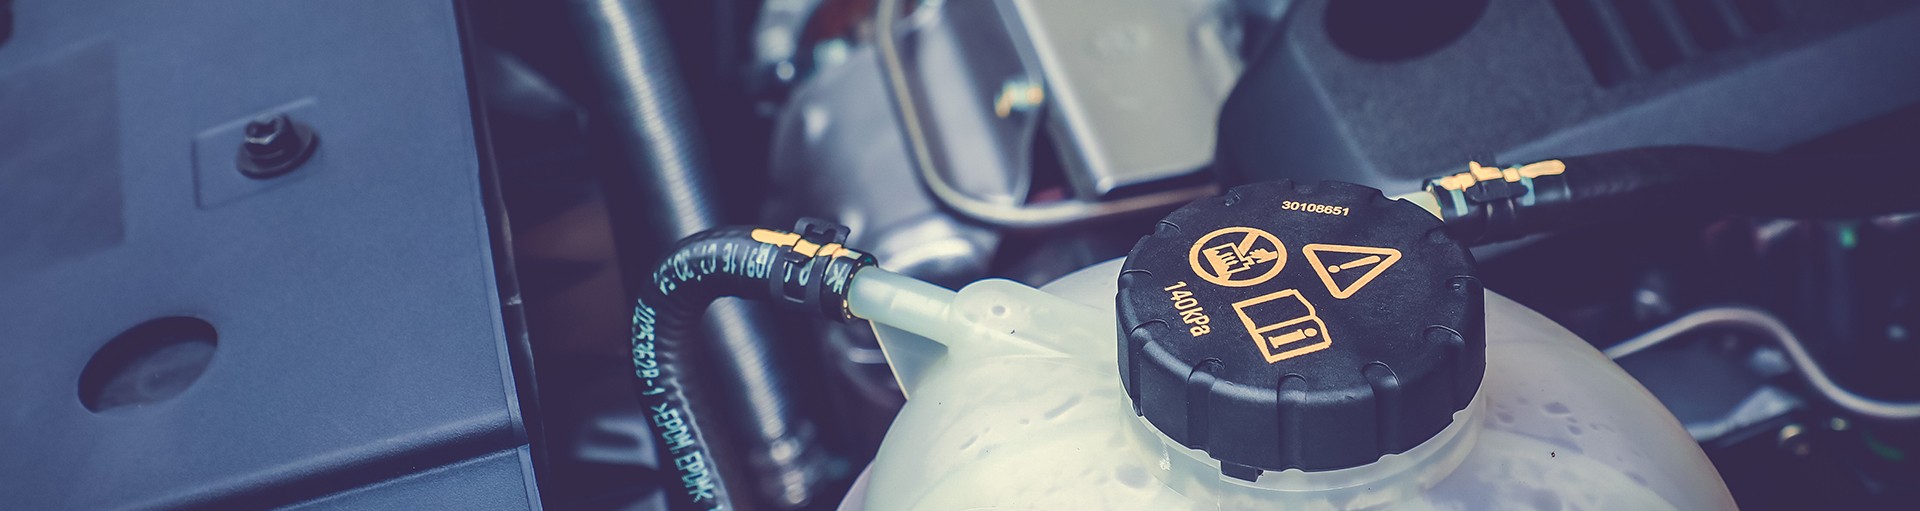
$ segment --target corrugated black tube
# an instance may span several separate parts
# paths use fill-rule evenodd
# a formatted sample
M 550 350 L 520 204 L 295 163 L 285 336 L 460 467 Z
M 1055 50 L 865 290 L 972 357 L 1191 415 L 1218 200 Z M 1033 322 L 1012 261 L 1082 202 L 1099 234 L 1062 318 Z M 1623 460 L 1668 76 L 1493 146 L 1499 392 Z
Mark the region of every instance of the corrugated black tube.
M 702 424 L 689 406 L 682 379 L 694 369 L 681 362 L 687 341 L 695 336 L 707 307 L 718 298 L 732 297 L 770 301 L 833 320 L 849 320 L 845 296 L 855 272 L 874 263 L 871 256 L 840 246 L 847 232 L 843 227 L 802 222 L 799 233 L 763 228 L 731 227 L 709 230 L 680 240 L 652 272 L 652 285 L 643 290 L 633 313 L 632 354 L 637 389 L 658 440 L 663 469 L 676 475 L 682 488 L 668 492 L 671 509 L 733 509 L 707 440 L 710 424 Z
M 661 244 L 719 225 L 720 210 L 710 193 L 713 187 L 693 105 L 657 11 L 651 0 L 573 0 L 568 3 L 600 89 L 601 100 L 595 103 L 593 124 L 610 132 L 612 147 L 626 163 L 627 176 L 647 202 L 627 205 L 641 209 L 642 216 L 655 224 L 664 235 Z

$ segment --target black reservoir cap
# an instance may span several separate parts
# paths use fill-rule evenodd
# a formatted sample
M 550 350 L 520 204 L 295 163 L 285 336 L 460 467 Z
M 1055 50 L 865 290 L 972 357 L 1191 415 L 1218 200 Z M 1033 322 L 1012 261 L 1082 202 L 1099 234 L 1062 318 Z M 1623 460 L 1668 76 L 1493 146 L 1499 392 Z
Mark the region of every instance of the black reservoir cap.
M 1404 452 L 1442 431 L 1476 394 L 1485 369 L 1483 298 L 1470 252 L 1443 232 L 1441 222 L 1415 204 L 1389 199 L 1373 188 L 1339 182 L 1297 183 L 1285 180 L 1245 185 L 1190 204 L 1170 214 L 1132 249 L 1119 278 L 1120 373 L 1137 412 L 1170 438 L 1222 461 L 1224 473 L 1252 481 L 1263 470 L 1333 470 L 1369 464 L 1384 455 Z

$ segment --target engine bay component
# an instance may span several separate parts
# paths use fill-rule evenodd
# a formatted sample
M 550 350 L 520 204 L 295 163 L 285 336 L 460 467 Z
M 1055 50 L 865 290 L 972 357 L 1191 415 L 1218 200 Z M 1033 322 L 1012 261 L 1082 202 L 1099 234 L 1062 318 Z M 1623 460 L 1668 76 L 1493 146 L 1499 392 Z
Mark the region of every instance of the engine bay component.
M 1470 162 L 1467 171 L 1428 180 L 1426 189 L 1436 213 L 1446 219 L 1450 234 L 1464 241 L 1483 244 L 1600 222 L 1724 213 L 1803 217 L 1855 217 L 1888 214 L 1920 208 L 1920 195 L 1904 187 L 1871 185 L 1894 181 L 1916 171 L 1917 165 L 1879 154 L 1816 154 L 1793 157 L 1713 147 L 1654 147 L 1548 160 L 1501 169 Z M 1831 168 L 1849 169 L 1845 178 L 1821 180 L 1811 174 Z
M 1694 311 L 1649 332 L 1607 348 L 1604 353 L 1610 358 L 1617 359 L 1630 356 L 1694 330 L 1715 326 L 1736 326 L 1761 331 L 1785 350 L 1788 358 L 1806 380 L 1827 399 L 1843 408 L 1867 417 L 1885 420 L 1908 421 L 1920 419 L 1920 402 L 1892 402 L 1863 396 L 1841 387 L 1812 359 L 1804 345 L 1783 322 L 1768 313 L 1750 308 L 1722 307 Z
M 996 97 L 995 114 L 1001 113 L 1001 104 L 1016 104 L 1029 97 L 1048 107 L 1047 128 L 1064 154 L 1065 169 L 1078 197 L 1105 199 L 1125 195 L 1142 187 L 1193 175 L 1212 161 L 1218 110 L 1239 73 L 1239 25 L 1226 4 L 1215 0 L 1011 0 L 1012 12 L 1026 38 L 1022 46 L 1038 63 L 1039 75 L 1011 83 Z
M 1479 288 L 1470 257 L 1422 209 L 1359 186 L 1332 182 L 1303 186 L 1283 181 L 1238 187 L 1175 212 L 1127 258 L 1080 271 L 1042 290 L 991 279 L 952 292 L 876 269 L 856 274 L 849 300 L 853 314 L 874 321 L 909 398 L 859 491 L 849 497 L 852 509 L 925 509 L 979 506 L 1128 509 L 1323 507 L 1525 507 L 1540 502 L 1576 502 L 1602 509 L 1733 509 L 1733 502 L 1697 446 L 1660 404 L 1589 345 L 1525 308 Z M 1289 210 L 1286 201 L 1323 207 Z
M 268 179 L 291 171 L 307 160 L 317 148 L 318 139 L 311 127 L 294 121 L 285 114 L 279 114 L 251 121 L 244 127 L 245 139 L 236 157 L 236 166 L 242 174 L 257 179 Z
M 610 0 L 572 0 L 565 5 L 590 57 L 601 64 L 591 67 L 604 100 L 597 110 L 608 136 L 602 139 L 607 152 L 618 155 L 618 165 L 602 171 L 603 188 L 631 213 L 615 226 L 630 266 L 642 268 L 629 274 L 637 281 L 652 269 L 644 263 L 681 238 L 723 225 L 721 187 L 696 120 L 692 95 L 684 85 L 658 8 L 649 2 Z M 823 478 L 824 447 L 815 437 L 819 429 L 794 395 L 793 369 L 778 363 L 775 319 L 749 304 L 726 303 L 712 308 L 699 335 L 712 341 L 715 364 L 736 377 L 722 379 L 708 402 L 733 418 L 728 435 L 739 444 L 733 455 L 754 482 L 747 493 L 782 507 L 797 507 L 811 500 Z M 657 290 L 646 282 L 629 283 L 639 296 Z M 702 449 L 693 456 L 705 463 L 718 463 L 713 454 Z M 686 459 L 663 460 L 661 466 L 685 469 Z M 646 410 L 653 415 L 677 411 L 691 424 L 690 410 Z M 692 471 L 686 477 L 702 478 Z
M 1180 444 L 1205 451 L 1238 477 L 1254 481 L 1260 472 L 1293 469 L 1315 472 L 1355 467 L 1415 447 L 1445 429 L 1477 393 L 1485 366 L 1485 320 L 1470 254 L 1444 234 L 1431 214 L 1408 203 L 1386 199 L 1374 189 L 1334 182 L 1312 184 L 1283 181 L 1236 187 L 1220 197 L 1196 201 L 1161 220 L 1154 234 L 1141 239 L 1123 265 L 1116 301 L 1125 347 L 1120 351 L 1121 377 L 1137 411 L 1158 430 Z
M 1837 3 L 1815 0 L 1717 1 L 1620 1 L 1447 0 L 1431 2 L 1450 12 L 1479 12 L 1468 24 L 1418 8 L 1365 9 L 1361 6 L 1404 3 L 1299 0 L 1272 33 L 1271 48 L 1248 61 L 1247 70 L 1222 110 L 1218 160 L 1229 182 L 1240 183 L 1282 178 L 1346 180 L 1398 193 L 1417 189 L 1424 178 L 1451 171 L 1459 160 L 1530 162 L 1568 154 L 1588 154 L 1651 146 L 1698 145 L 1773 152 L 1782 150 L 1920 101 L 1920 43 L 1920 1 L 1890 0 Z M 1354 47 L 1354 42 L 1422 43 L 1418 46 L 1382 53 Z M 1393 31 L 1444 36 L 1372 38 Z M 1427 93 L 1406 94 L 1411 84 L 1425 84 Z M 1337 6 L 1353 5 L 1345 16 Z
M 359 508 L 804 511 L 977 508 L 1372 509 L 1907 509 L 1920 488 L 1920 167 L 1920 0 L 642 0 L 330 2 L 0 0 L 0 349 L 0 433 L 20 440 L 0 465 L 0 506 L 39 509 Z
M 720 297 L 760 298 L 824 318 L 843 321 L 852 317 L 847 310 L 847 287 L 855 272 L 874 263 L 871 256 L 845 248 L 846 228 L 836 225 L 802 221 L 793 232 L 747 228 L 724 228 L 707 231 L 685 238 L 673 247 L 652 273 L 653 285 L 644 290 L 633 311 L 632 358 L 636 389 L 654 427 L 662 467 L 673 467 L 681 484 L 680 490 L 667 492 L 673 509 L 730 509 L 733 505 L 719 471 L 720 460 L 709 445 L 712 433 L 704 431 L 686 392 L 691 370 L 680 361 L 686 340 L 693 336 L 708 305 Z
M 1161 17 L 1148 24 L 1135 23 L 1118 33 L 1076 31 L 1072 27 L 1100 27 L 1099 23 L 1063 20 L 1091 12 L 1081 8 L 1065 18 L 1031 5 L 1017 11 L 1039 35 L 1026 43 L 1037 56 L 1008 60 L 1022 63 L 1019 75 L 982 85 L 996 91 L 991 108 L 977 106 L 963 111 L 976 116 L 990 112 L 1003 120 L 1042 104 L 1049 89 L 1041 80 L 1054 80 L 1068 87 L 1051 86 L 1067 99 L 1053 103 L 1054 133 L 1067 135 L 1070 168 L 1079 170 L 1073 182 L 1098 196 L 1128 185 L 1159 180 L 1197 170 L 1194 149 L 1211 148 L 1211 136 L 1195 138 L 1195 118 L 1210 126 L 1206 111 L 1182 107 L 1188 103 L 1213 104 L 1222 68 L 1230 68 L 1218 28 L 1189 35 L 1192 25 Z M 1034 228 L 1080 222 L 1183 203 L 1211 191 L 1207 187 L 1148 192 L 1109 201 L 1087 196 L 1032 204 L 1020 193 L 983 197 L 954 179 L 981 147 L 950 144 L 946 132 L 960 127 L 946 122 L 938 131 L 928 127 L 935 110 L 921 105 L 938 92 L 934 82 L 910 71 L 906 52 L 928 52 L 919 44 L 905 45 L 895 39 L 899 0 L 882 0 L 876 12 L 877 49 L 913 164 L 925 189 L 943 205 L 971 219 L 1005 227 Z M 1188 150 L 1174 151 L 1175 161 L 1156 161 L 1124 156 L 1129 146 L 1116 140 L 1087 138 L 1096 130 L 1135 130 L 1128 137 L 1187 141 Z M 1048 38 L 1082 39 L 1128 65 L 1073 69 L 1052 53 L 1060 42 Z M 1130 2 L 1136 8 L 1100 9 L 1104 16 L 1168 14 L 1153 6 L 1161 2 Z M 1203 67 L 1193 74 L 1166 74 L 1150 65 L 1155 62 L 1193 63 Z M 975 9 L 992 5 L 986 2 L 956 2 L 939 9 L 922 10 L 912 18 L 922 24 L 949 5 L 971 4 Z M 1131 107 L 1118 111 L 1102 108 L 1098 122 L 1085 109 L 1118 101 Z M 1111 76 L 1086 76 L 1090 71 L 1154 78 L 1111 82 Z M 1163 39 L 1188 50 L 1147 48 L 1160 45 Z M 1114 116 L 1124 116 L 1123 128 L 1112 126 Z M 976 93 L 954 96 L 980 98 Z M 1165 124 L 1168 118 L 1184 122 Z M 1082 89 L 1079 80 L 1091 82 Z

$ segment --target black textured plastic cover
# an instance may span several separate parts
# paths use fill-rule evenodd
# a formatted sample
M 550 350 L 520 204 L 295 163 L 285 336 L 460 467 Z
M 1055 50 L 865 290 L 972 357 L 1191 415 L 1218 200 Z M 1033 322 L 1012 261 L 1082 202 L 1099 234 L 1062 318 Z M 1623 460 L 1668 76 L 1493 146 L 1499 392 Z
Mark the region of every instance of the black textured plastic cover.
M 1211 454 L 1227 474 L 1251 480 L 1263 470 L 1330 470 L 1362 465 L 1414 447 L 1444 429 L 1477 392 L 1485 367 L 1482 293 L 1467 249 L 1444 234 L 1440 222 L 1419 206 L 1386 198 L 1376 189 L 1336 181 L 1313 184 L 1277 181 L 1245 185 L 1188 205 L 1170 214 L 1132 249 L 1119 281 L 1120 372 L 1138 413 L 1173 440 Z

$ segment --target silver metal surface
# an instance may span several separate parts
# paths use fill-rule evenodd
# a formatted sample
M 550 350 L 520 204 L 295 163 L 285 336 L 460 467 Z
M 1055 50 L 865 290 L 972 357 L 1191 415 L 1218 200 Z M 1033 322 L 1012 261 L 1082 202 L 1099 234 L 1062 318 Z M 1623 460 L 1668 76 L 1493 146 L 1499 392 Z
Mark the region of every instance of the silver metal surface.
M 775 124 L 771 152 L 772 195 L 766 213 L 769 222 L 791 222 L 795 217 L 808 216 L 831 219 L 852 229 L 848 244 L 870 252 L 888 269 L 935 282 L 963 283 L 985 277 L 986 265 L 998 243 L 998 233 L 949 214 L 919 186 L 918 179 L 909 169 L 912 162 L 884 96 L 886 88 L 872 48 L 859 48 L 843 64 L 824 69 L 798 88 Z M 1025 179 L 1007 164 L 980 164 L 970 169 L 982 189 L 1009 188 L 1014 180 Z M 973 140 L 953 138 L 966 146 L 986 146 L 999 143 L 982 132 Z
M 887 94 L 897 112 L 899 128 L 911 157 L 909 162 L 919 174 L 921 186 L 942 205 L 974 220 L 1003 227 L 1032 228 L 1055 226 L 1128 213 L 1173 207 L 1214 193 L 1212 186 L 1162 191 L 1106 202 L 1076 199 L 1025 205 L 1023 188 L 1006 189 L 1008 193 L 982 195 L 957 182 L 958 178 L 970 179 L 984 163 L 954 162 L 948 158 L 975 156 L 974 147 L 935 146 L 932 134 L 966 129 L 962 123 L 931 123 L 932 114 L 920 104 L 928 97 L 980 97 L 947 95 L 935 96 L 914 86 L 917 81 L 930 84 L 953 83 L 945 80 L 922 80 L 910 70 L 903 59 L 902 38 L 917 59 L 924 55 L 913 30 L 903 32 L 894 29 L 899 10 L 898 0 L 885 0 L 878 3 L 876 44 L 886 78 Z M 1040 71 L 1024 64 L 1025 76 L 1002 76 L 987 88 L 995 98 L 968 112 L 1006 119 L 1023 119 L 1034 114 L 1032 109 L 1016 111 L 1009 107 L 1004 117 L 995 106 L 1007 83 L 1016 79 L 1035 80 Z M 989 2 L 943 2 L 918 11 L 913 18 L 911 28 L 934 26 L 944 11 L 971 12 L 954 8 L 963 4 L 973 10 Z M 973 58 L 964 62 L 971 64 L 996 61 L 992 59 Z M 969 37 L 968 41 L 993 41 L 987 37 Z M 1024 173 L 1028 168 L 1015 162 L 1012 167 Z M 1012 182 L 1019 187 L 1025 180 Z
M 1028 46 L 1045 73 L 1049 128 L 1062 148 L 1069 173 L 1081 197 L 1106 197 L 1116 192 L 1192 174 L 1212 161 L 1218 112 L 1239 73 L 1237 23 L 1230 3 L 1210 0 L 1001 0 L 1016 12 Z

